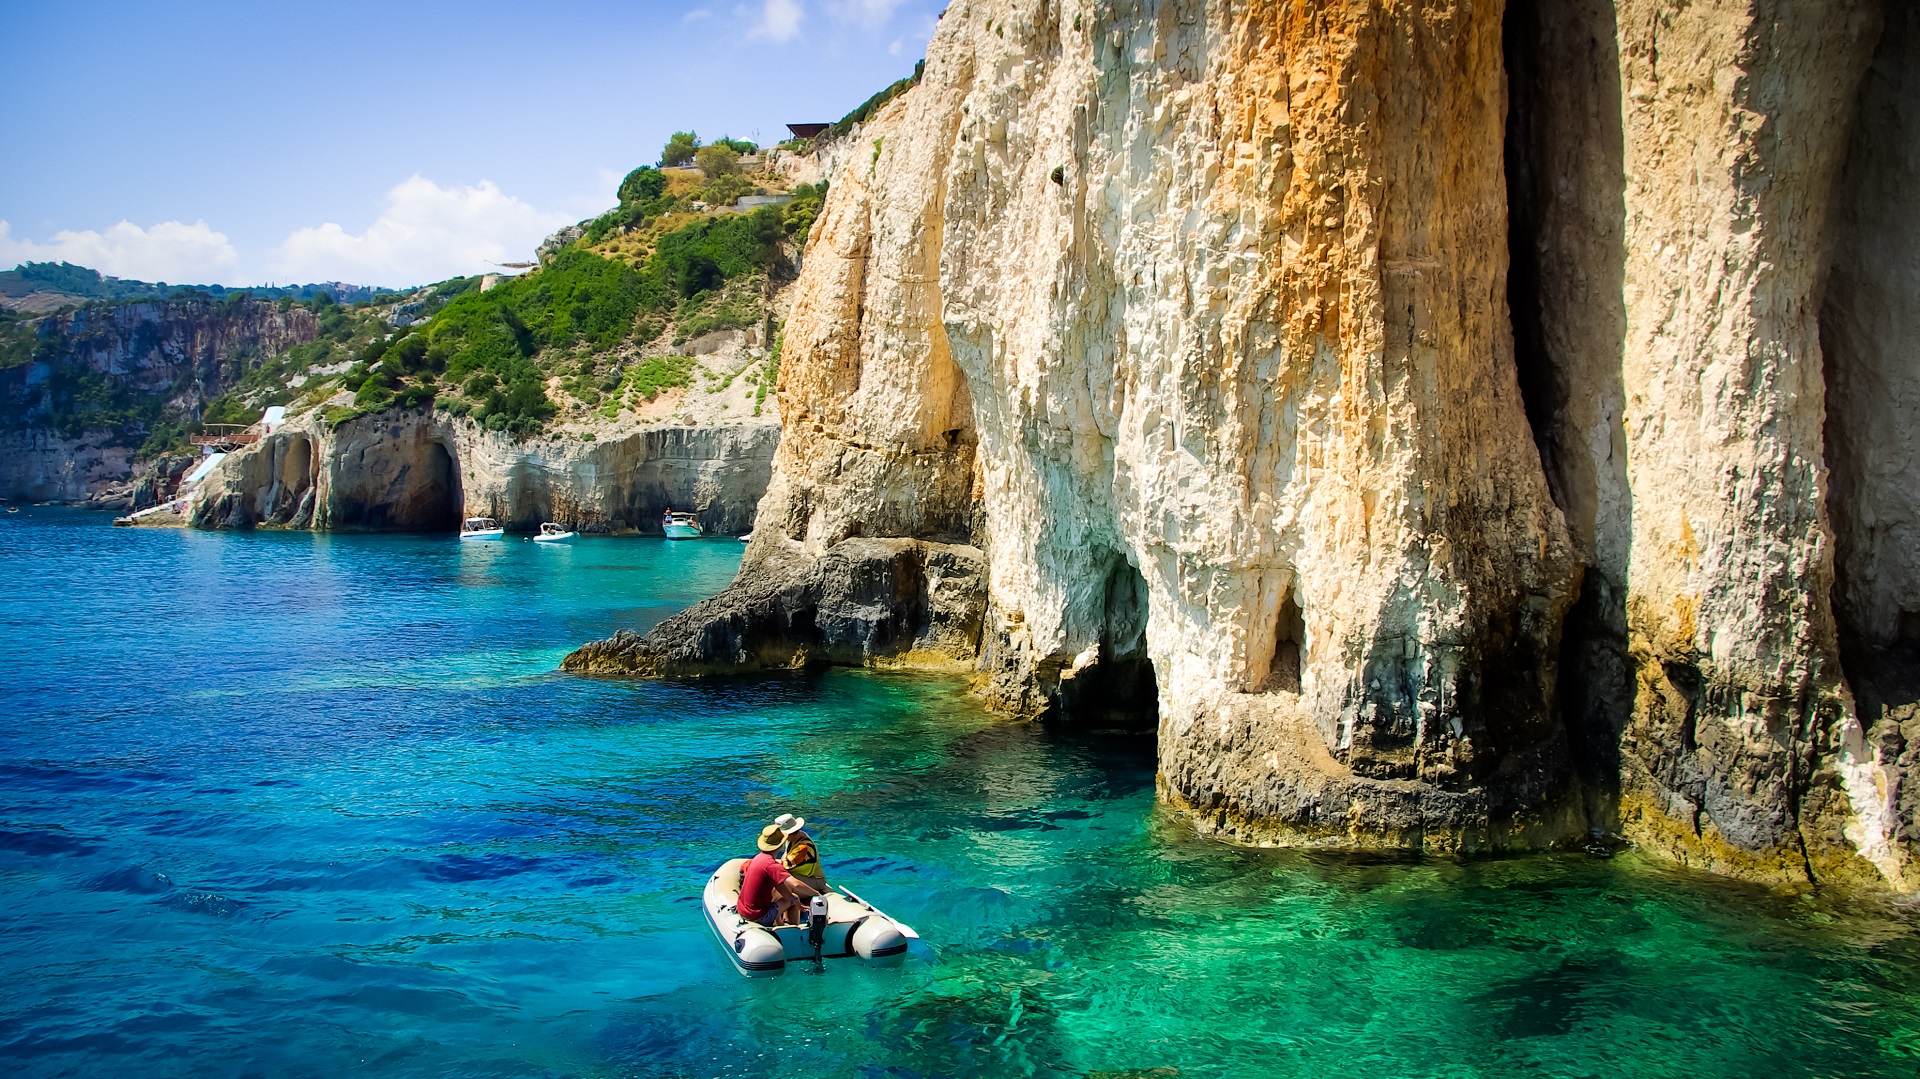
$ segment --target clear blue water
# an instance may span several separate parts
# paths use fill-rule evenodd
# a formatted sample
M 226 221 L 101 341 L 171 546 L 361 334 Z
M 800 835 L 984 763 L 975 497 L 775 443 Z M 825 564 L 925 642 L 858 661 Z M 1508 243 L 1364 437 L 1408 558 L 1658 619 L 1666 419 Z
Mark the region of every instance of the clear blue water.
M 559 549 L 431 538 L 115 530 L 99 514 L 40 510 L 0 517 L 5 724 L 0 739 L 0 1072 L 12 1076 L 1086 1076 L 1912 1076 L 1920 1065 L 1920 947 L 1905 917 L 1835 897 L 1778 895 L 1621 858 L 1543 857 L 1463 864 L 1248 851 L 1195 839 L 1154 809 L 1150 742 L 1112 735 L 1067 736 L 993 721 L 951 681 L 845 672 L 690 686 L 586 680 L 555 673 L 567 647 L 620 627 L 641 628 L 727 582 L 741 553 L 737 543 L 590 539 Z M 759 822 L 791 808 L 815 820 L 828 869 L 924 934 L 905 967 L 741 980 L 707 937 L 694 898 L 712 865 L 743 850 Z

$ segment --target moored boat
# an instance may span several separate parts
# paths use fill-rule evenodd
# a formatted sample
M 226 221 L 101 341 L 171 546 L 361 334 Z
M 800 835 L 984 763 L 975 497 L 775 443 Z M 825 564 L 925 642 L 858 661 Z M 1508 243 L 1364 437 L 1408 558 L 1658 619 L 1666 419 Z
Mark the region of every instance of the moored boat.
M 470 517 L 463 522 L 459 535 L 459 539 L 488 540 L 504 538 L 504 530 L 494 519 L 485 517 Z
M 686 512 L 677 512 L 668 510 L 663 519 L 663 531 L 668 539 L 690 539 L 699 538 L 704 534 L 695 514 Z
M 871 966 L 897 966 L 904 958 L 912 931 L 850 892 L 832 888 L 824 897 L 827 907 L 817 954 L 809 924 L 769 928 L 744 919 L 735 909 L 747 859 L 735 858 L 720 865 L 703 890 L 703 912 L 708 924 L 742 976 L 767 977 L 782 974 L 790 961 L 858 958 Z
M 569 541 L 575 538 L 577 533 L 552 522 L 541 524 L 539 533 L 532 537 L 537 542 L 562 542 Z

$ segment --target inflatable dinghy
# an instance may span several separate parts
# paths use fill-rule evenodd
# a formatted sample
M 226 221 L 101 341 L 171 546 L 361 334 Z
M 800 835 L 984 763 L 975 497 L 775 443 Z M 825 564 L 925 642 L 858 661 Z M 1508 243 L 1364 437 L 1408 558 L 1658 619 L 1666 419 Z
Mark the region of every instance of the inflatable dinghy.
M 782 974 L 790 961 L 810 961 L 816 957 L 812 928 L 805 924 L 770 929 L 742 918 L 735 908 L 747 858 L 736 858 L 723 863 L 708 881 L 703 892 L 703 909 L 707 922 L 741 974 L 750 977 L 767 977 Z M 904 957 L 912 931 L 851 893 L 834 888 L 827 893 L 818 955 L 822 959 L 858 958 L 873 966 L 897 966 Z

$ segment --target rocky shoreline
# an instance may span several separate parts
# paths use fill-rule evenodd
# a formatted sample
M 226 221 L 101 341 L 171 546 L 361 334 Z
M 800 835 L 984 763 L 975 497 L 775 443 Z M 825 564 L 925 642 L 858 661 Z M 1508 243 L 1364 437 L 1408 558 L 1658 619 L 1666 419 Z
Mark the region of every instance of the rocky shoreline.
M 371 413 L 330 427 L 317 412 L 296 418 L 223 461 L 197 493 L 190 523 L 211 529 L 284 528 L 324 531 L 369 530 L 452 531 L 465 516 L 491 516 L 510 530 L 530 532 L 549 520 L 589 534 L 660 533 L 660 519 L 667 507 L 695 513 L 709 535 L 745 533 L 769 478 L 780 427 L 773 423 L 694 427 L 655 426 L 597 432 L 592 440 L 565 436 L 519 440 L 436 410 Z

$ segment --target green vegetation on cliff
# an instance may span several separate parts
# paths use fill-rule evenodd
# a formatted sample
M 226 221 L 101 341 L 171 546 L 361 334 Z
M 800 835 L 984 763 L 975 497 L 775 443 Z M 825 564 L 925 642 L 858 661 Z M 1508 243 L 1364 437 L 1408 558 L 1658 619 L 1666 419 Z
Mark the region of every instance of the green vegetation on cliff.
M 916 62 L 913 75 L 899 80 L 875 94 L 827 129 L 822 138 L 839 138 L 849 133 L 856 124 L 862 123 L 876 113 L 895 98 L 919 83 L 923 77 L 925 60 Z
M 747 324 L 761 317 L 760 307 L 739 304 L 737 291 L 719 296 L 730 283 L 772 275 L 783 263 L 785 230 L 779 211 L 767 207 L 750 214 L 699 218 L 659 238 L 646 260 L 637 266 L 577 247 L 563 250 L 537 272 L 501 282 L 489 291 L 464 293 L 449 303 L 424 332 L 423 370 L 442 372 L 459 395 L 445 404 L 453 411 L 466 412 L 490 428 L 524 434 L 537 430 L 556 412 L 543 387 L 558 362 L 569 357 L 591 357 L 626 346 L 639 346 L 656 339 L 671 321 L 683 319 L 707 329 Z M 686 385 L 687 373 L 644 361 L 636 370 L 635 388 L 649 399 L 665 385 Z M 582 381 L 578 363 L 565 388 L 590 405 L 622 384 L 618 375 Z

